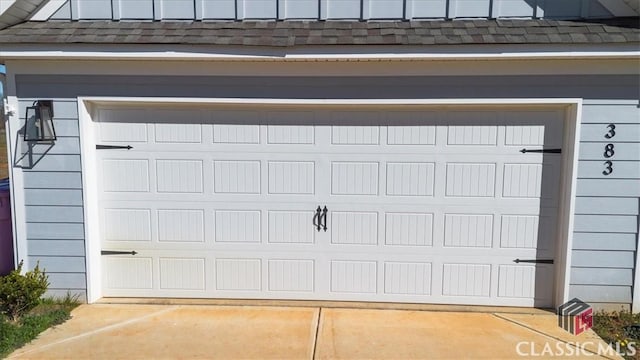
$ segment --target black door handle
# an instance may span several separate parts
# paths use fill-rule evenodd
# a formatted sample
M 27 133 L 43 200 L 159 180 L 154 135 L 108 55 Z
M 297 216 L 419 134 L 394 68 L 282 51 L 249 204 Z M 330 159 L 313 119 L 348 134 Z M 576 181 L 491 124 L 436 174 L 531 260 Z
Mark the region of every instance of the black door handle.
M 321 217 L 321 212 L 322 210 L 320 206 L 317 207 L 316 212 L 313 218 L 313 224 L 318 232 L 321 230 L 321 224 L 320 224 L 322 220 Z
M 323 229 L 325 233 L 326 232 L 328 228 L 327 227 L 327 214 L 328 210 L 326 205 L 322 211 L 322 216 L 319 218 L 321 219 L 320 221 L 322 224 L 322 219 L 324 219 L 323 225 Z

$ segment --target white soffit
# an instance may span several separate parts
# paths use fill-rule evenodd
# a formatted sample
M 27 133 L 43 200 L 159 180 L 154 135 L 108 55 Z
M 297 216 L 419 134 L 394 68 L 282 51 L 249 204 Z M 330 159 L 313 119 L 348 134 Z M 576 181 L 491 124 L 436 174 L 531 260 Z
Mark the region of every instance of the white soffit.
M 28 20 L 47 0 L 16 0 L 8 6 L 5 11 L 0 13 L 0 30 L 8 27 Z M 4 9 L 4 1 L 2 6 Z

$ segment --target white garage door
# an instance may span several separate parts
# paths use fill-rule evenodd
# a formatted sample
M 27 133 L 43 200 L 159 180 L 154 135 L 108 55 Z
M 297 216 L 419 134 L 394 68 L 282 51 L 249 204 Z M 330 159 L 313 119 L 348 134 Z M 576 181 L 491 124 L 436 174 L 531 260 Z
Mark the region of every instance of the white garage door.
M 523 148 L 534 150 L 560 148 L 562 136 L 562 113 L 558 110 L 374 110 L 370 111 L 269 109 L 265 110 L 100 109 L 96 126 L 97 159 L 104 296 L 295 299 L 347 300 L 526 306 L 552 306 L 554 248 L 561 153 L 520 152 Z M 133 146 L 129 151 L 118 146 Z

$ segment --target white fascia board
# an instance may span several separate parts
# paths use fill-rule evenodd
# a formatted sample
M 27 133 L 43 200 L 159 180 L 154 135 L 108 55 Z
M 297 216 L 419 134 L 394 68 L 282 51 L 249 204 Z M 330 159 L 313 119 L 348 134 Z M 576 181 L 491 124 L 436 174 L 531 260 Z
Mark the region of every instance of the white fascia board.
M 70 60 L 87 60 L 91 59 L 108 60 L 148 60 L 223 61 L 248 61 L 252 62 L 285 61 L 299 61 L 303 62 L 326 61 L 415 61 L 440 60 L 493 60 L 497 59 L 506 60 L 533 59 L 621 59 L 640 58 L 640 51 L 608 52 L 560 52 L 528 53 L 475 54 L 423 54 L 419 53 L 411 54 L 291 54 L 280 56 L 238 55 L 216 54 L 200 54 L 175 52 L 153 53 L 146 52 L 104 53 L 45 51 L 26 52 L 22 51 L 0 51 L 0 60 L 25 59 Z
M 32 21 L 46 21 L 52 16 L 64 5 L 67 0 L 50 0 L 44 4 L 29 20 Z
M 407 46 L 350 46 L 336 47 L 332 46 L 316 47 L 271 48 L 265 47 L 216 47 L 212 48 L 193 46 L 174 46 L 171 51 L 166 51 L 166 46 L 148 45 L 106 45 L 84 44 L 73 45 L 61 44 L 56 46 L 27 44 L 3 44 L 0 54 L 0 60 L 13 59 L 82 60 L 88 59 L 111 60 L 132 60 L 159 61 L 168 60 L 203 61 L 240 61 L 263 62 L 300 61 L 304 62 L 315 61 L 412 61 L 439 60 L 550 59 L 617 59 L 640 58 L 640 50 L 636 44 L 565 45 L 482 45 L 438 46 L 423 47 Z
M 128 97 L 124 98 L 104 97 L 83 97 L 82 100 L 86 102 L 104 106 L 130 106 L 160 103 L 166 105 L 235 106 L 253 106 L 257 107 L 264 106 L 316 106 L 320 105 L 331 106 L 369 106 L 373 107 L 406 106 L 458 106 L 462 105 L 475 106 L 483 105 L 487 106 L 550 105 L 574 105 L 581 104 L 582 98 L 515 98 L 511 99 L 507 98 L 496 99 L 490 98 L 478 99 L 474 98 L 470 99 L 315 99 L 249 98 L 175 98 L 153 97 Z

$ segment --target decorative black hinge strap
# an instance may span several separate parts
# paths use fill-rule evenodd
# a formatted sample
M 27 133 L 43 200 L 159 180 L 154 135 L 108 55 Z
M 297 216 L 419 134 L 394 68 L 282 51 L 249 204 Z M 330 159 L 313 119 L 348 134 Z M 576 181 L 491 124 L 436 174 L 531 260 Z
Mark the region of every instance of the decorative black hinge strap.
M 562 151 L 562 149 L 521 149 L 520 152 L 524 154 L 525 153 L 561 153 Z
M 135 251 L 114 251 L 102 250 L 101 253 L 101 255 L 134 255 L 139 254 Z
M 128 145 L 124 146 L 110 145 L 96 145 L 96 149 L 100 150 L 111 149 L 124 149 L 129 150 L 133 148 L 132 146 Z
M 515 259 L 514 262 L 517 263 L 534 263 L 549 264 L 553 264 L 555 260 L 551 259 L 526 259 L 528 260 Z

